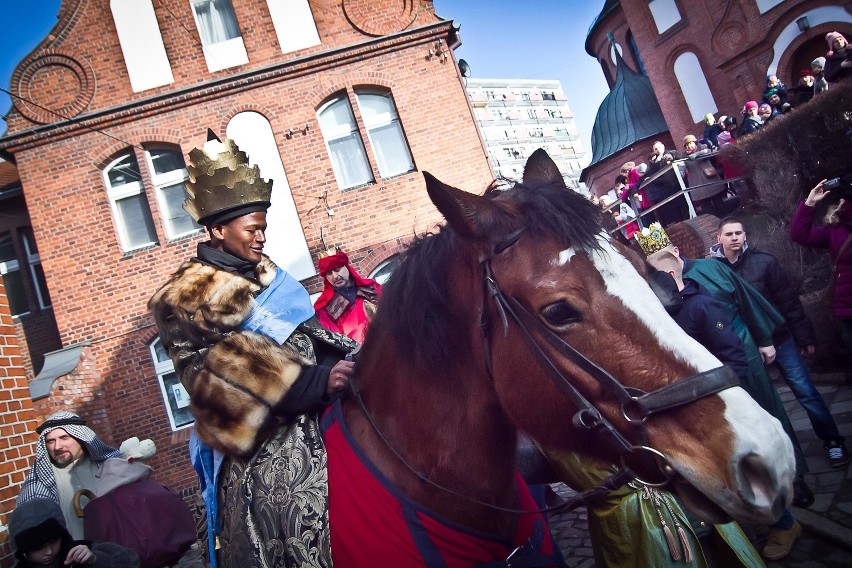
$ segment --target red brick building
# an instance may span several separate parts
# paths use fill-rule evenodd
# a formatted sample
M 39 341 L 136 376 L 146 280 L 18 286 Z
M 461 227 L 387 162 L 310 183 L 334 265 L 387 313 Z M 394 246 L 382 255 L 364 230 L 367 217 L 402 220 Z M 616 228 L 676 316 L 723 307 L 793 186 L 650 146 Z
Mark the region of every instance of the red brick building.
M 659 139 L 670 148 L 680 149 L 680 142 L 686 134 L 702 135 L 704 114 L 739 116 L 745 101 L 761 99 L 767 75 L 774 74 L 790 88 L 797 86 L 800 70 L 810 68 L 810 62 L 828 50 L 824 37 L 828 31 L 839 31 L 848 37 L 852 31 L 852 2 L 841 0 L 729 0 L 725 1 L 645 0 L 606 0 L 600 13 L 591 26 L 585 44 L 587 53 L 598 60 L 615 97 L 623 97 L 621 106 L 605 99 L 597 116 L 592 144 L 593 159 L 580 177 L 595 194 L 606 194 L 624 161 L 646 162 L 653 142 Z M 630 106 L 633 91 L 616 93 L 619 55 L 630 70 L 650 84 L 667 128 L 658 132 L 632 127 L 635 117 L 621 112 Z
M 323 243 L 342 245 L 362 273 L 367 275 L 399 251 L 414 232 L 424 230 L 439 219 L 427 197 L 421 171 L 430 171 L 445 182 L 473 191 L 483 190 L 492 177 L 451 50 L 460 42 L 451 22 L 435 15 L 431 1 L 347 0 L 192 0 L 165 3 L 143 0 L 63 0 L 57 26 L 16 69 L 11 80 L 14 105 L 8 115 L 8 131 L 0 141 L 0 156 L 16 166 L 20 177 L 18 211 L 32 235 L 50 305 L 32 299 L 36 280 L 27 278 L 31 312 L 51 311 L 58 339 L 44 365 L 25 362 L 36 420 L 59 408 L 77 409 L 104 438 L 116 445 L 130 436 L 153 439 L 159 451 L 151 463 L 161 481 L 189 494 L 197 482 L 187 459 L 187 403 L 161 347 L 145 302 L 180 262 L 192 256 L 204 234 L 181 209 L 187 153 L 205 141 L 207 129 L 235 140 L 266 177 L 274 180 L 267 253 L 316 293 L 322 288 L 314 263 Z M 20 480 L 18 475 L 6 486 L 0 502 L 0 541 L 5 541 L 9 497 Z M 26 343 L 24 316 L 14 318 L 15 335 Z M 19 237 L 14 237 L 15 250 L 23 256 Z M 3 461 L 0 472 L 11 471 Z

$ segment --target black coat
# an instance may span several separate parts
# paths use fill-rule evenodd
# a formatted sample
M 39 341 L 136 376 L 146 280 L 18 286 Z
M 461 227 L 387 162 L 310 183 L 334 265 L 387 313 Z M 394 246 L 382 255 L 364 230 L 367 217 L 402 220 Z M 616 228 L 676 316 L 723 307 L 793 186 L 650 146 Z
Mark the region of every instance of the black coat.
M 746 116 L 738 130 L 738 136 L 743 136 L 755 132 L 761 128 L 762 124 L 758 118 L 750 116 Z
M 847 60 L 852 59 L 852 50 L 847 46 L 841 49 L 833 51 L 831 55 L 827 55 L 824 71 L 824 77 L 829 83 L 834 83 L 852 76 L 852 68 L 843 68 L 842 63 Z
M 741 342 L 724 307 L 705 291 L 704 292 L 696 281 L 684 278 L 684 289 L 680 291 L 682 302 L 679 307 L 667 309 L 678 324 L 685 332 L 702 345 L 723 363 L 731 368 L 742 381 L 749 373 L 746 354 Z
M 712 246 L 711 252 L 712 256 L 730 267 L 755 288 L 779 311 L 786 321 L 786 328 L 778 329 L 773 335 L 774 344 L 786 340 L 791 332 L 797 345 L 801 347 L 816 344 L 815 332 L 812 324 L 805 313 L 804 308 L 786 273 L 777 258 L 770 254 L 746 245 L 737 262 L 732 263 L 725 257 L 720 244 Z

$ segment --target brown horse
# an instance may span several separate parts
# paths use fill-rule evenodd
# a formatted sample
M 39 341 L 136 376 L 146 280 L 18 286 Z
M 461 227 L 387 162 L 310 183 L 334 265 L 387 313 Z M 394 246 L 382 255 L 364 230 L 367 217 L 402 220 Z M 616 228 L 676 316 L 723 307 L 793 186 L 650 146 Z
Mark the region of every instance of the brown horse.
M 728 517 L 765 522 L 775 520 L 789 500 L 794 467 L 791 444 L 779 425 L 721 370 L 719 361 L 682 331 L 667 314 L 640 273 L 636 256 L 610 241 L 599 225 L 598 209 L 565 186 L 555 165 L 541 149 L 528 160 L 522 182 L 504 191 L 490 190 L 482 197 L 451 188 L 425 173 L 429 196 L 446 218 L 446 226 L 414 243 L 389 282 L 359 357 L 351 395 L 337 411 L 360 461 L 396 494 L 442 522 L 496 539 L 507 539 L 516 521 L 518 501 L 513 458 L 519 429 L 546 447 L 583 452 L 618 464 L 626 458 L 635 472 L 664 472 L 667 482 L 699 515 L 714 522 Z M 359 546 L 360 531 L 335 528 L 336 512 L 350 506 L 348 492 L 336 486 L 334 469 L 340 458 L 332 444 L 329 449 L 331 553 Z M 375 539 L 390 549 L 396 539 L 372 526 Z M 645 403 L 641 393 L 662 393 L 666 395 Z

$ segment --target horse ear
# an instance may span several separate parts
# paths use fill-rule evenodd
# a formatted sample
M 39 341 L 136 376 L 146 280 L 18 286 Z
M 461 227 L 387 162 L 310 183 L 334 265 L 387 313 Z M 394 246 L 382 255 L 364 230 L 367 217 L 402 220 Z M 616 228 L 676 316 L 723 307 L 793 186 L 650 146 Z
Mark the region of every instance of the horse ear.
M 472 239 L 481 238 L 480 229 L 476 220 L 483 209 L 489 205 L 485 198 L 463 191 L 443 183 L 429 173 L 424 171 L 423 175 L 426 182 L 428 195 L 433 203 L 444 216 L 451 227 L 462 237 Z
M 564 180 L 556 164 L 544 149 L 539 148 L 532 153 L 526 162 L 523 174 L 523 181 L 526 186 L 543 186 L 558 183 L 564 185 Z

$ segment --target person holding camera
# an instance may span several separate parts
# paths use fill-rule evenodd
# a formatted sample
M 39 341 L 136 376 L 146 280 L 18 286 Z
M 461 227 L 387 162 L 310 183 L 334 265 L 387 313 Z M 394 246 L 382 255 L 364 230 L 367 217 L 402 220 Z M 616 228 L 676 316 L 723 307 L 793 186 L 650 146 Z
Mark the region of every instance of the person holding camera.
M 789 232 L 791 239 L 802 246 L 828 249 L 833 269 L 828 293 L 833 294 L 832 303 L 832 312 L 841 322 L 843 337 L 848 351 L 852 355 L 852 185 L 848 176 L 820 181 L 810 192 L 806 199 L 799 205 L 790 223 Z M 833 192 L 842 196 L 838 204 L 829 208 L 825 225 L 818 225 L 814 223 L 815 206 Z

